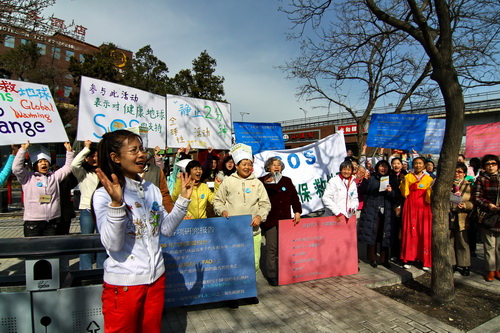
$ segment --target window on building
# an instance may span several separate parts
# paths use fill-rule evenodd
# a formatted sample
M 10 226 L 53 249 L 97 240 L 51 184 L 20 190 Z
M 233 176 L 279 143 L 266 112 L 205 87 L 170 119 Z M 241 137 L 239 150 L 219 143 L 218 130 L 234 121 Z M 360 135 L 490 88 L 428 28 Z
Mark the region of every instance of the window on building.
M 23 45 L 28 43 L 28 40 L 24 39 L 21 39 L 21 44 L 23 44 Z
M 72 91 L 72 87 L 66 86 L 64 88 L 64 97 L 69 97 Z
M 4 44 L 5 47 L 14 48 L 15 46 L 15 36 L 5 35 Z
M 69 50 L 66 50 L 66 61 L 69 61 L 71 57 L 74 57 L 74 52 Z
M 84 62 L 85 61 L 84 54 L 80 54 L 79 59 L 80 57 L 80 62 Z
M 52 55 L 54 59 L 60 59 L 61 55 L 61 49 L 57 47 L 54 47 L 53 45 L 52 50 Z
M 65 74 L 65 78 L 70 80 L 74 79 L 73 78 L 72 74 Z
M 39 51 L 41 55 L 45 55 L 46 53 L 46 45 L 41 43 L 37 43 L 37 47 L 39 48 Z

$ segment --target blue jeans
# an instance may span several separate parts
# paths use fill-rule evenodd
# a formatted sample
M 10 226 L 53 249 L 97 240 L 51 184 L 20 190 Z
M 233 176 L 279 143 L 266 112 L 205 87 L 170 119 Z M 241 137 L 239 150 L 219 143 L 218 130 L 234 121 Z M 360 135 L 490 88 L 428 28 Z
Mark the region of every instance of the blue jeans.
M 86 209 L 82 209 L 84 210 L 80 210 L 80 222 L 81 234 L 93 234 L 96 230 L 97 232 L 90 210 Z M 79 263 L 80 270 L 85 270 L 92 269 L 93 254 L 81 254 L 80 257 L 80 265 Z M 96 268 L 103 268 L 103 263 L 107 256 L 106 252 L 96 253 Z

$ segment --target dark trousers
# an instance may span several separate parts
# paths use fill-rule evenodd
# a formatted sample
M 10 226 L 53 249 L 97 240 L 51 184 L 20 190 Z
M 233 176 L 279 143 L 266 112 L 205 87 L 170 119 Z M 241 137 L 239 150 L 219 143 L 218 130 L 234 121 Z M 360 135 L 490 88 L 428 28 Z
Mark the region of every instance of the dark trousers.
M 60 218 L 58 218 L 47 221 L 24 221 L 24 237 L 47 236 L 52 236 L 57 234 L 57 225 Z
M 384 227 L 385 220 L 385 216 L 379 213 L 378 213 L 377 217 L 376 226 L 376 235 L 375 244 L 371 245 L 367 245 L 367 257 L 370 262 L 377 262 L 377 244 L 380 244 L 380 254 L 379 263 L 387 263 L 388 261 L 389 247 L 385 247 L 381 245 L 383 241 Z
M 273 227 L 263 232 L 266 239 L 265 256 L 266 270 L 268 278 L 273 278 L 277 279 L 278 277 L 278 232 L 277 227 Z

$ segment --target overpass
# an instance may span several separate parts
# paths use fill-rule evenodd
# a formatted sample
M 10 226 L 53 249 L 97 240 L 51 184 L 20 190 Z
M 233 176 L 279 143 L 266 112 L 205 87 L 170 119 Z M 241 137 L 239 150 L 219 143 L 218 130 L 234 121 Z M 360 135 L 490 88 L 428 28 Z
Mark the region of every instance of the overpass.
M 500 90 L 481 93 L 477 93 L 464 96 L 465 104 L 465 111 L 464 134 L 465 136 L 465 127 L 469 126 L 496 122 L 500 122 Z M 303 130 L 309 128 L 315 128 L 327 126 L 344 125 L 355 123 L 353 117 L 346 112 L 328 115 L 324 115 L 294 119 L 280 122 L 282 126 L 283 131 Z M 433 99 L 424 104 L 421 103 L 412 107 L 404 107 L 401 114 L 427 114 L 431 118 L 445 119 L 445 108 L 443 99 Z M 372 113 L 393 113 L 395 108 L 391 105 L 372 109 Z M 357 110 L 355 115 L 361 116 L 364 110 Z

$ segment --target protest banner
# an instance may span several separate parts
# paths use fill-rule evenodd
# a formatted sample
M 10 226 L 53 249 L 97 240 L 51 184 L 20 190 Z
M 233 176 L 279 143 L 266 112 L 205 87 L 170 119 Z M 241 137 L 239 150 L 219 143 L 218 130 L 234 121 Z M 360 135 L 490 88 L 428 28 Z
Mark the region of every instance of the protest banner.
M 389 114 L 373 114 L 371 118 L 366 145 L 370 147 L 381 147 L 385 148 L 421 151 L 423 147 L 428 116 L 426 115 Z
M 232 216 L 227 219 L 223 217 L 216 218 L 185 220 L 179 226 L 172 237 L 159 236 L 166 267 L 166 292 L 165 305 L 169 307 L 208 303 L 226 300 L 253 297 L 257 296 L 256 287 L 256 280 L 253 235 L 251 225 L 251 215 Z
M 339 167 L 346 157 L 346 150 L 343 132 L 338 132 L 310 145 L 292 149 L 284 150 L 265 151 L 254 156 L 254 174 L 259 177 L 264 174 L 264 164 L 267 159 L 275 156 L 279 158 L 283 161 L 285 168 L 282 173 L 287 177 L 291 178 L 297 190 L 302 205 L 303 215 L 324 208 L 323 204 L 321 200 L 328 180 L 339 172 Z
M 424 144 L 422 150 L 418 153 L 425 154 L 440 154 L 444 137 L 446 124 L 446 119 L 427 119 L 427 125 L 425 135 Z
M 487 154 L 500 155 L 500 122 L 499 122 L 480 125 L 470 126 L 466 127 L 466 143 L 465 154 L 466 158 L 481 157 Z
M 109 82 L 82 76 L 80 92 L 78 126 L 76 139 L 81 141 L 90 140 L 97 143 L 105 133 L 121 129 L 141 126 L 148 129 L 147 147 L 164 147 L 166 140 L 166 124 L 165 97 L 157 95 L 141 90 Z
M 278 258 L 279 268 L 279 284 L 282 285 L 336 276 L 356 274 L 358 270 L 358 257 L 356 227 L 356 217 L 352 216 L 347 222 L 345 217 L 326 216 L 326 217 L 301 219 L 300 223 L 294 227 L 292 220 L 279 220 Z
M 40 143 L 63 142 L 69 141 L 63 124 L 48 86 L 29 82 L 1 79 L 0 82 L 0 136 L 2 145 L 19 144 L 25 143 L 28 139 L 31 143 Z
M 266 150 L 280 150 L 285 149 L 281 124 L 277 123 L 264 123 L 242 122 L 233 122 L 236 143 L 243 143 L 252 147 L 253 154 L 257 154 Z
M 193 148 L 207 149 L 208 147 L 225 150 L 229 149 L 231 145 L 231 119 L 230 104 L 226 103 L 188 97 L 172 95 L 167 95 L 166 99 L 167 111 L 167 124 L 168 128 L 167 137 L 167 145 L 170 147 L 180 148 L 189 145 Z

